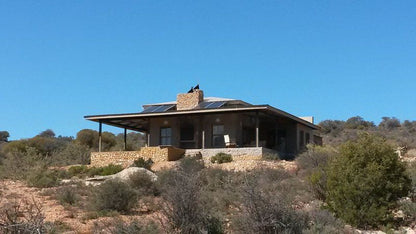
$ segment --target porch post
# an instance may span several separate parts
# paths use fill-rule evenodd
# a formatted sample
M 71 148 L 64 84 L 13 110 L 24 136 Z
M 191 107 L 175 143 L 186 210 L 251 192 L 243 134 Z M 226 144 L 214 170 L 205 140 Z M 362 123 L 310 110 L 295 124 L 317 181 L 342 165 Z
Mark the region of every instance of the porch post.
M 125 152 L 127 148 L 127 130 L 128 129 L 124 128 L 124 148 Z
M 102 150 L 102 122 L 100 119 L 99 124 L 99 140 L 98 144 L 99 142 L 98 147 L 100 149 L 98 149 L 100 153 Z
M 256 147 L 259 147 L 259 115 L 257 110 L 256 115 Z
M 205 130 L 202 130 L 202 149 L 205 149 Z
M 150 139 L 151 137 L 149 132 L 147 135 L 147 146 L 150 146 Z

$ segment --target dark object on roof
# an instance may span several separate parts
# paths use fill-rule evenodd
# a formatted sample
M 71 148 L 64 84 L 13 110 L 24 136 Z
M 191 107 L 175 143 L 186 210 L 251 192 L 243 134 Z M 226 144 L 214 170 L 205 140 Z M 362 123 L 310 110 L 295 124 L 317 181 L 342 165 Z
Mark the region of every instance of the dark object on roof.
M 192 93 L 196 90 L 199 90 L 199 85 L 198 83 L 195 87 L 191 87 L 191 88 L 188 92 L 188 93 Z

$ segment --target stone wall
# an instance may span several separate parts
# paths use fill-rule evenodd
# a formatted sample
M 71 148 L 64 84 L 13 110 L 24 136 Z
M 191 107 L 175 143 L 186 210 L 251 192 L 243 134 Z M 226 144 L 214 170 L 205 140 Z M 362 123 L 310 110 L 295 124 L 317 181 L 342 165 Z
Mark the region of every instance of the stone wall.
M 140 151 L 120 151 L 116 152 L 91 152 L 91 161 L 90 165 L 93 166 L 98 167 L 102 167 L 110 164 L 121 165 L 124 167 L 126 167 L 132 164 L 134 160 L 138 159 L 140 156 Z
M 268 154 L 277 153 L 276 151 L 262 147 L 245 147 L 243 148 L 226 148 L 204 149 L 190 149 L 186 150 L 185 155 L 192 155 L 190 156 L 201 154 L 202 157 L 206 159 L 216 155 L 218 153 L 224 153 L 231 154 L 233 158 L 233 160 L 260 160 L 264 154 Z
M 196 89 L 191 93 L 178 94 L 177 97 L 177 110 L 187 110 L 192 109 L 198 106 L 199 103 L 203 101 L 203 91 L 201 90 Z
M 178 160 L 185 152 L 185 150 L 176 148 L 171 146 L 162 147 L 159 146 L 155 147 L 143 147 L 138 151 L 126 151 L 104 152 L 91 152 L 91 166 L 100 167 L 105 166 L 110 164 L 121 165 L 124 167 L 130 166 L 134 161 L 141 157 L 145 159 L 152 159 L 153 162 L 158 162 L 171 161 Z

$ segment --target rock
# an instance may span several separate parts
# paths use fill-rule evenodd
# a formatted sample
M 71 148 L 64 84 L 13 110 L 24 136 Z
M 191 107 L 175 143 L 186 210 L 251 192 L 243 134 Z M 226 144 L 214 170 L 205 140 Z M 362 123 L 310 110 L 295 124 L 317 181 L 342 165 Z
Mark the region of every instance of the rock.
M 114 178 L 112 179 L 118 179 L 122 181 L 128 181 L 130 176 L 131 175 L 137 173 L 144 173 L 148 175 L 149 175 L 153 182 L 157 180 L 157 175 L 154 173 L 144 168 L 136 167 L 129 167 L 113 175 L 110 175 Z
M 154 173 L 144 168 L 136 167 L 129 167 L 113 175 L 103 176 L 97 176 L 92 178 L 88 178 L 84 180 L 86 185 L 91 185 L 95 186 L 100 184 L 106 180 L 111 179 L 117 179 L 121 181 L 126 182 L 128 181 L 130 176 L 136 173 L 144 173 L 150 176 L 150 177 L 152 181 L 156 181 L 158 176 Z

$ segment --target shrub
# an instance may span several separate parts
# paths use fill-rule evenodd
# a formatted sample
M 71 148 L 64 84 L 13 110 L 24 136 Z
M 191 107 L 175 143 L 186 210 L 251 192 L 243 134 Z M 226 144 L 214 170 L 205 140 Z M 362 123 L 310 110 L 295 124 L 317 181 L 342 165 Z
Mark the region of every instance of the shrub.
M 138 191 L 140 195 L 158 195 L 159 193 L 157 188 L 154 182 L 150 176 L 144 172 L 137 172 L 129 176 L 129 184 L 130 186 Z
M 73 205 L 77 202 L 79 198 L 75 191 L 74 192 L 74 188 L 69 186 L 65 186 L 67 187 L 62 187 L 58 192 L 57 197 L 61 204 L 66 204 Z
M 311 233 L 322 234 L 343 233 L 343 230 L 342 232 L 344 226 L 342 222 L 335 217 L 334 218 L 333 214 L 326 210 L 314 210 L 310 212 L 309 217 L 310 221 L 310 225 L 307 230 L 304 230 L 303 233 L 308 234 L 308 233 L 313 234 Z
M 156 234 L 160 233 L 160 231 L 157 225 L 153 222 L 144 223 L 140 221 L 136 220 L 134 220 L 130 222 L 126 222 L 118 218 L 115 219 L 111 221 L 101 221 L 100 223 L 96 222 L 94 224 L 94 233 L 101 233 L 120 234 L 118 233 L 127 234 Z
M 309 188 L 312 193 L 314 197 L 325 202 L 326 196 L 327 173 L 326 170 L 329 160 L 335 156 L 336 152 L 332 147 L 325 147 L 319 146 L 309 145 L 307 151 L 303 153 L 297 158 L 297 162 L 299 166 L 306 174 L 307 180 L 309 183 Z
M 113 210 L 121 212 L 126 212 L 130 211 L 133 206 L 136 205 L 138 200 L 135 191 L 127 185 L 127 184 L 117 180 L 108 180 L 102 184 L 97 187 L 94 192 L 92 202 L 92 206 L 96 211 L 100 211 Z
M 123 170 L 123 166 L 119 165 L 110 164 L 110 165 L 103 167 L 88 167 L 85 165 L 75 166 L 69 167 L 68 171 L 71 176 L 84 177 L 86 176 L 91 177 L 98 175 L 103 176 L 115 174 Z
M 219 163 L 217 164 L 227 163 L 232 161 L 232 156 L 230 154 L 222 153 L 218 153 L 214 156 L 210 158 L 212 159 L 210 161 L 213 163 Z
M 81 165 L 77 166 L 71 166 L 68 170 L 69 174 L 72 176 L 77 176 L 85 174 L 88 172 L 88 167 L 85 165 Z
M 167 223 L 161 226 L 167 227 L 166 232 L 199 233 L 207 228 L 207 218 L 209 215 L 202 205 L 201 198 L 200 174 L 204 166 L 202 161 L 194 158 L 186 157 L 180 161 L 178 170 L 171 170 L 160 173 L 158 178 L 158 182 L 163 200 L 161 208 L 161 213 L 165 216 Z
M 146 168 L 144 169 L 151 170 L 151 166 L 152 166 L 154 162 L 150 158 L 146 160 L 143 158 L 141 157 L 134 161 L 134 162 L 132 166 L 137 167 Z
M 278 193 L 269 190 L 260 184 L 259 184 L 257 179 L 264 179 L 262 178 L 254 178 L 254 180 L 252 175 L 250 180 L 248 177 L 247 180 L 241 187 L 241 192 L 242 211 L 236 218 L 234 223 L 232 224 L 239 233 L 302 233 L 302 231 L 306 226 L 306 216 L 294 210 L 287 201 L 287 197 L 283 194 Z
M 41 208 L 40 204 L 33 200 L 32 202 L 23 199 L 20 203 L 14 202 L 10 202 L 3 205 L 0 209 L 0 232 L 5 234 L 10 233 L 10 234 L 19 233 L 46 233 L 46 229 L 44 221 L 45 218 Z
M 48 169 L 44 167 L 39 167 L 41 168 L 35 168 L 33 172 L 28 175 L 27 180 L 29 185 L 32 186 L 40 188 L 44 188 L 53 187 L 57 185 L 58 185 L 58 172 L 55 170 L 48 170 Z
M 102 176 L 103 176 L 115 174 L 123 170 L 123 167 L 120 165 L 109 164 L 108 166 L 102 167 L 102 171 L 98 174 Z
M 267 154 L 263 154 L 262 157 L 263 160 L 279 160 L 280 158 L 279 154 L 275 153 L 265 153 Z
M 379 137 L 368 134 L 363 134 L 356 140 L 345 143 L 340 149 L 340 155 L 332 160 L 329 164 L 327 175 L 327 202 L 329 209 L 333 211 L 339 217 L 348 223 L 356 226 L 365 228 L 388 224 L 392 219 L 392 215 L 391 210 L 397 206 L 397 200 L 401 197 L 406 196 L 410 190 L 410 180 L 405 173 L 405 167 L 403 163 L 399 161 L 398 157 L 394 150 L 391 146 L 387 145 L 385 140 Z

